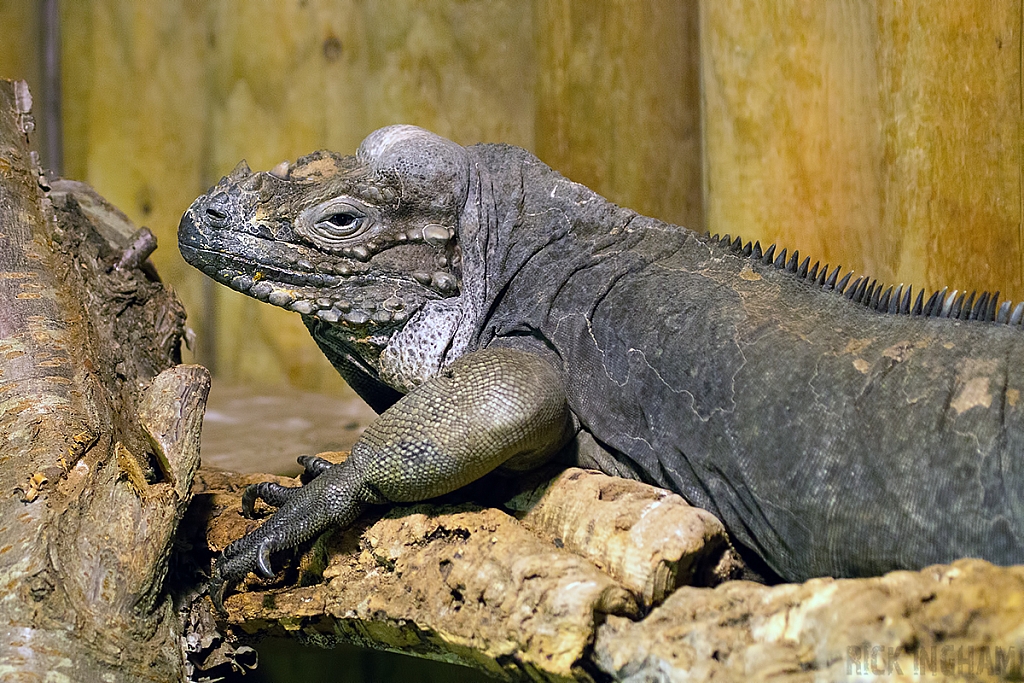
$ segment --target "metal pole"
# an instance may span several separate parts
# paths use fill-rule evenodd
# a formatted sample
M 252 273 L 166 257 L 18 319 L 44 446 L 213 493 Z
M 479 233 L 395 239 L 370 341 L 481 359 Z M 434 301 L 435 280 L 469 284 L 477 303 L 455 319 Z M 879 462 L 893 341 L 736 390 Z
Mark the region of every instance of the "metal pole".
M 41 113 L 44 135 L 42 141 L 42 164 L 58 176 L 63 175 L 62 96 L 60 21 L 59 0 L 39 0 L 39 5 L 41 32 L 41 80 L 42 92 Z

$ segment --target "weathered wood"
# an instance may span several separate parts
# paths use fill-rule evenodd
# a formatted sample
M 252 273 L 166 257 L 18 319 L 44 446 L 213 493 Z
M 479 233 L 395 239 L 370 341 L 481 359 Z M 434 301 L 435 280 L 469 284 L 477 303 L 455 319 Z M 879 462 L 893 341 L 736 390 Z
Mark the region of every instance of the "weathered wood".
M 181 640 L 184 626 L 163 586 L 174 533 L 189 501 L 192 476 L 198 464 L 199 431 L 209 379 L 203 367 L 176 365 L 185 312 L 142 256 L 120 269 L 115 265 L 131 242 L 133 228 L 124 216 L 80 183 L 44 180 L 29 154 L 25 136 L 31 102 L 25 84 L 0 81 L 0 488 L 7 493 L 0 500 L 0 602 L 0 679 L 37 681 L 57 675 L 72 680 L 183 680 L 186 666 Z

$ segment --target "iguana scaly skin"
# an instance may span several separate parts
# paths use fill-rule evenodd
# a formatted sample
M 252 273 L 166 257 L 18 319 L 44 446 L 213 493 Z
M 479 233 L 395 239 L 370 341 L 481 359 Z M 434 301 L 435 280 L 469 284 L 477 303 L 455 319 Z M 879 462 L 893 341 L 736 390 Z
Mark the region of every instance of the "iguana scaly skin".
M 264 484 L 244 496 L 249 510 L 257 496 L 280 508 L 263 526 L 230 546 L 218 562 L 214 596 L 254 568 L 270 576 L 270 555 L 353 519 L 364 504 L 424 499 L 454 489 L 496 467 L 528 467 L 561 451 L 584 465 L 666 486 L 720 517 L 736 541 L 785 579 L 870 575 L 976 555 L 998 563 L 1024 562 L 1024 341 L 1021 306 L 997 305 L 997 296 L 922 295 L 880 286 L 758 245 L 708 237 L 635 214 L 566 179 L 523 150 L 505 145 L 460 146 L 415 127 L 395 126 L 372 133 L 352 158 L 321 151 L 267 173 L 252 173 L 243 164 L 192 205 L 182 219 L 178 238 L 185 259 L 231 288 L 300 313 L 314 338 L 344 378 L 381 414 L 342 466 L 306 458 L 313 482 L 295 490 Z

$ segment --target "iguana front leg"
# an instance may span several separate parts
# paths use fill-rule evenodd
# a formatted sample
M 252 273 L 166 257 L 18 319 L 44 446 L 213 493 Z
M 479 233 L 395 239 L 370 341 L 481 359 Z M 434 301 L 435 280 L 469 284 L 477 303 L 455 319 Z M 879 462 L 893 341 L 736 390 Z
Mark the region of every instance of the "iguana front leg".
M 216 565 L 209 591 L 216 607 L 223 612 L 223 592 L 253 570 L 272 578 L 271 555 L 276 551 L 297 546 L 331 527 L 350 525 L 366 504 L 419 501 L 453 491 L 503 464 L 517 467 L 543 461 L 556 452 L 572 437 L 573 423 L 560 377 L 549 363 L 536 354 L 508 349 L 485 349 L 466 355 L 437 377 L 432 378 L 390 407 L 363 433 L 346 462 L 328 467 L 320 459 L 307 459 L 303 464 L 315 478 L 304 486 L 293 488 L 260 484 L 248 488 L 242 499 L 248 512 L 258 497 L 280 508 L 256 530 L 228 546 Z

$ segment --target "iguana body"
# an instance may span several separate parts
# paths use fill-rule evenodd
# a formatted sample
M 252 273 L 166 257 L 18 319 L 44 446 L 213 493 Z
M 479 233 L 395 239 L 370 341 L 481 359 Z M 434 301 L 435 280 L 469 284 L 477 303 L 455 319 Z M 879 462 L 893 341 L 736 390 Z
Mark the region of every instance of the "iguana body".
M 583 463 L 672 489 L 722 518 L 734 539 L 785 579 L 867 575 L 976 555 L 1000 563 L 1024 562 L 1024 401 L 1024 344 L 1020 307 L 997 306 L 995 298 L 918 297 L 872 286 L 753 245 L 708 238 L 613 205 L 586 188 L 567 180 L 522 149 L 496 144 L 464 148 L 413 127 L 390 127 L 369 136 L 353 159 L 320 152 L 266 174 L 240 168 L 193 204 L 183 218 L 178 238 L 185 259 L 234 289 L 302 313 L 312 335 L 340 372 L 383 417 L 368 430 L 344 465 L 328 469 L 314 459 L 306 462 L 319 476 L 300 490 L 266 486 L 247 494 L 283 507 L 259 529 L 230 547 L 218 565 L 221 579 L 231 584 L 255 566 L 268 574 L 270 552 L 297 544 L 335 523 L 348 524 L 364 503 L 423 499 L 457 487 L 499 466 L 528 466 L 563 449 Z

